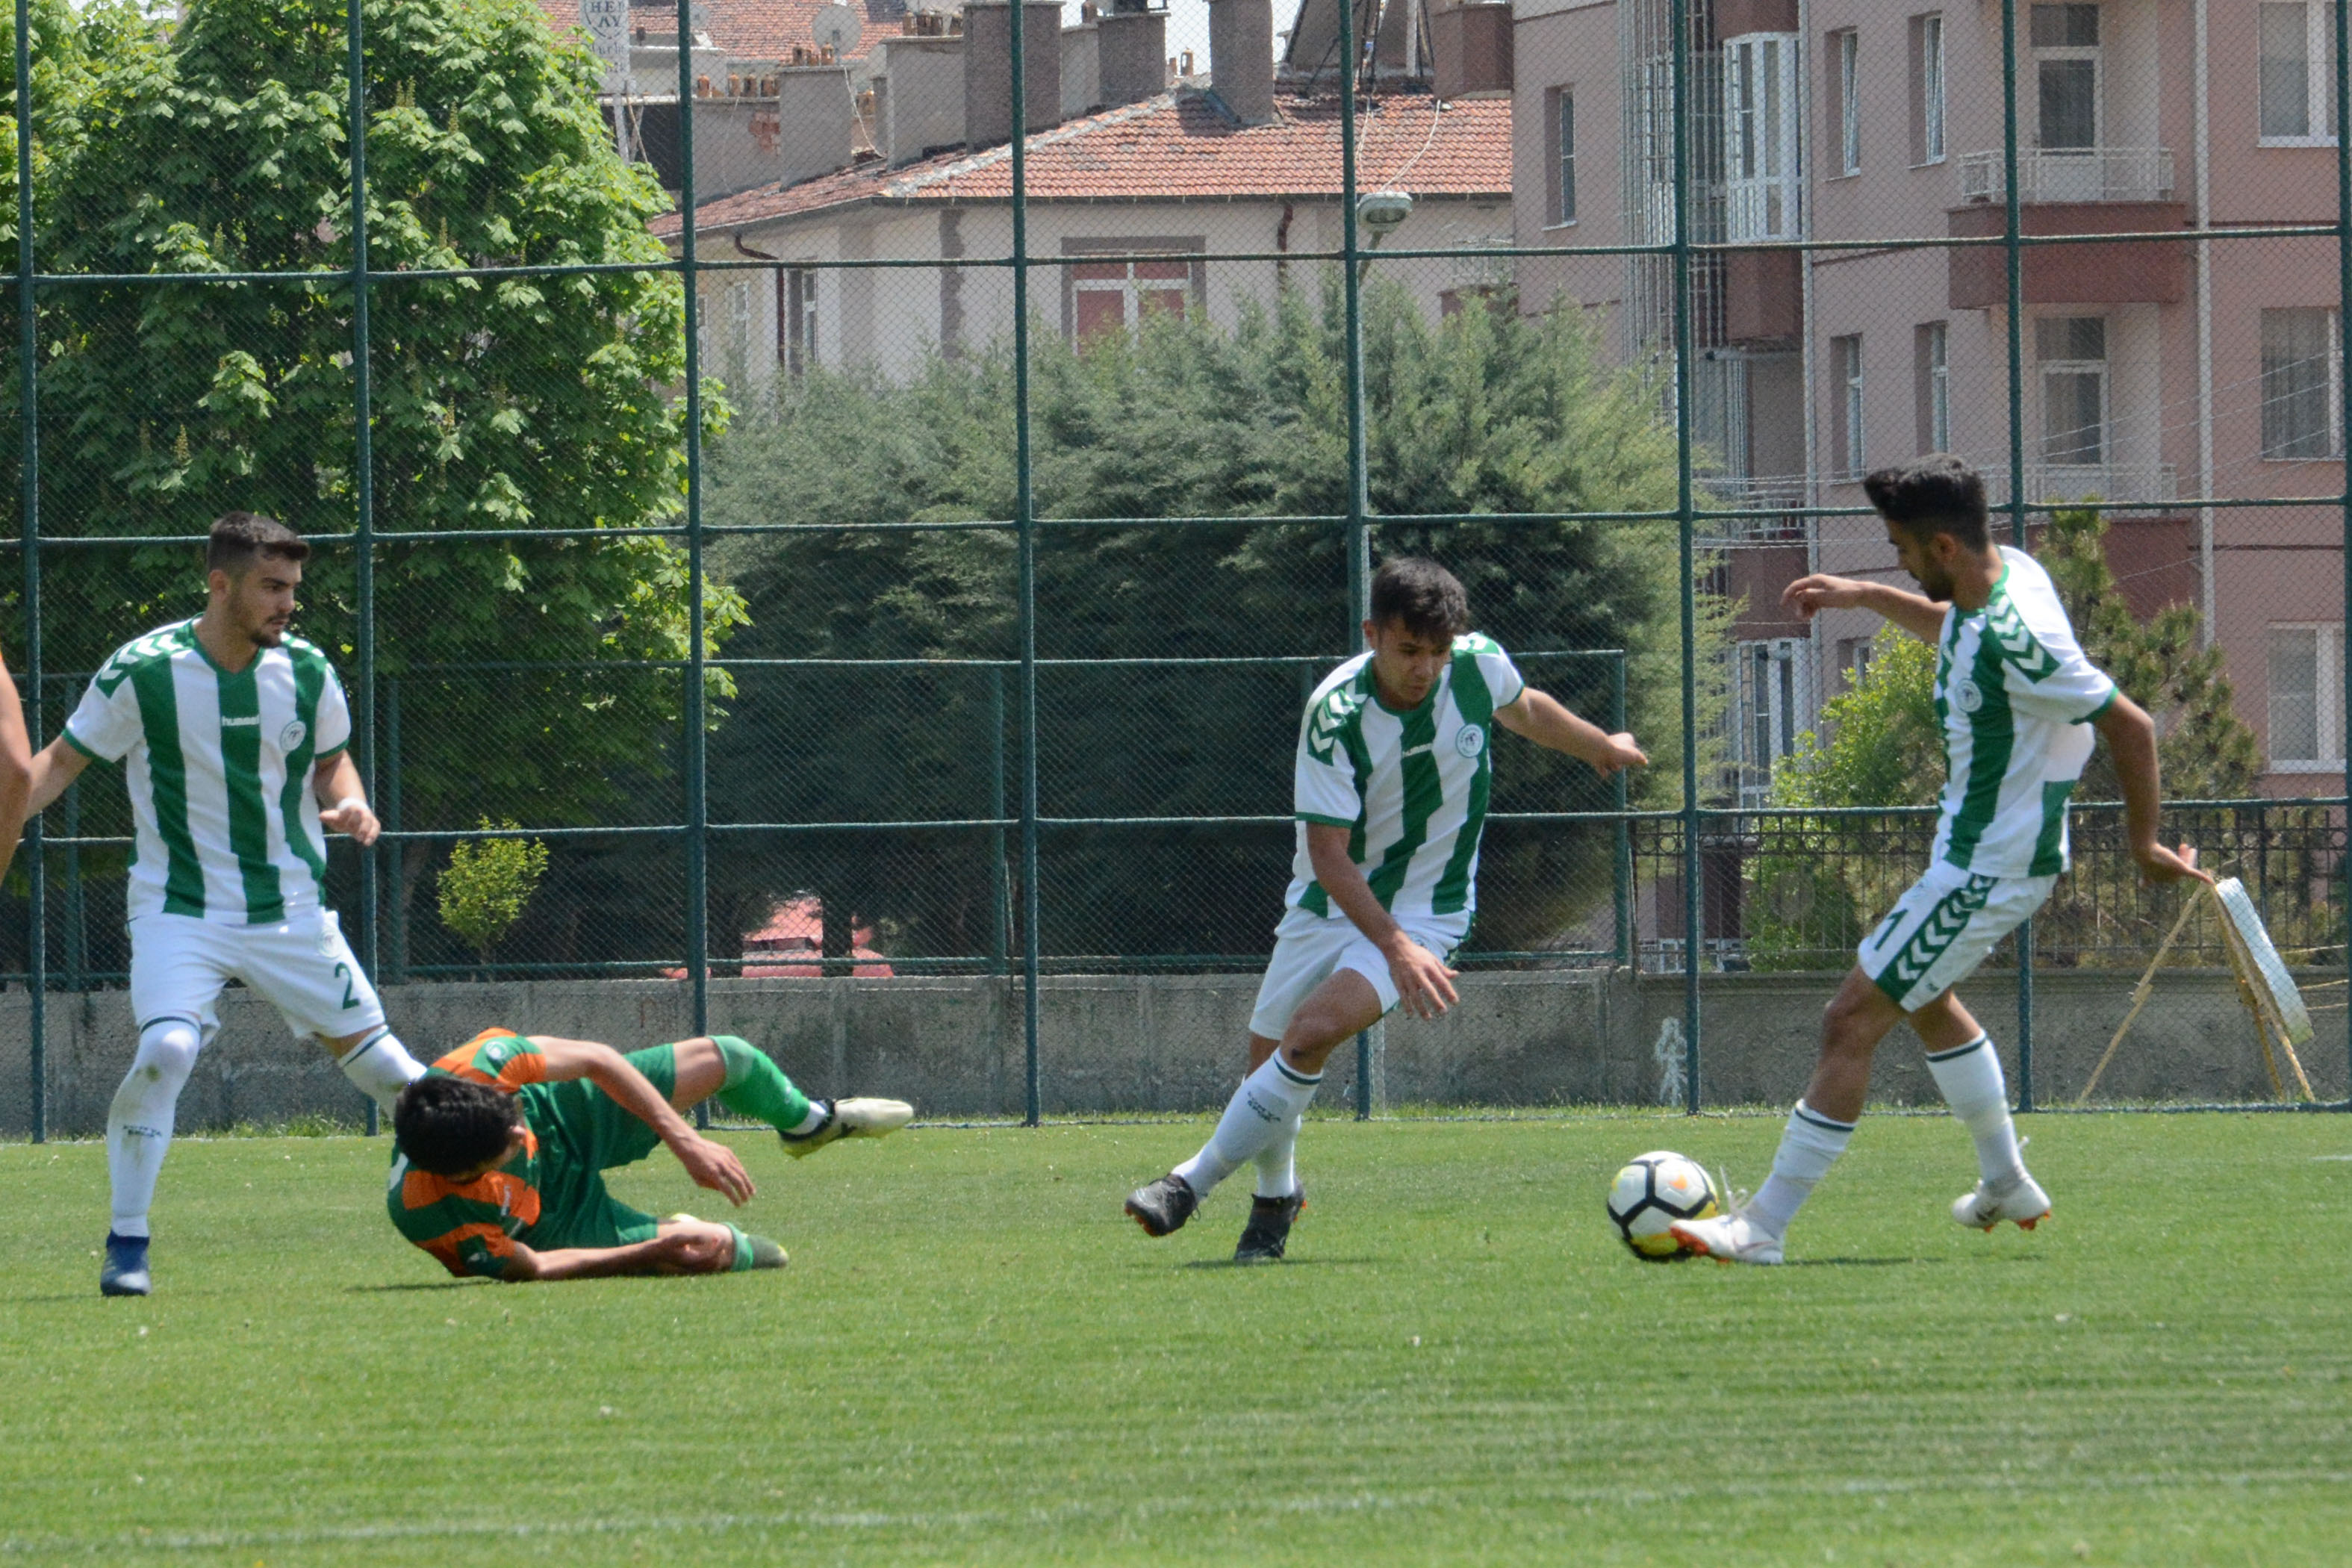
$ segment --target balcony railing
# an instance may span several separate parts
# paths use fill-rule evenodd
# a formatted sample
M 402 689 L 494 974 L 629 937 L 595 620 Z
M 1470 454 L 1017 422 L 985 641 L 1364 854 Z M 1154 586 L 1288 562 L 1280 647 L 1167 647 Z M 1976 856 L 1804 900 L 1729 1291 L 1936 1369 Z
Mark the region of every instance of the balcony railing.
M 2175 187 L 2174 157 L 2170 149 L 2160 148 L 2020 149 L 2019 155 L 2020 201 L 2026 203 L 2152 202 L 2170 199 Z M 1964 154 L 1959 161 L 1961 197 L 1969 203 L 2004 200 L 2004 154 L 1998 150 Z
M 2172 505 L 2179 495 L 2175 465 L 2158 463 L 2111 463 L 2107 464 L 2028 464 L 2023 471 L 2024 499 L 2029 504 L 2056 504 L 2091 499 L 2133 510 L 2150 510 Z M 2005 465 L 1988 465 L 1984 474 L 1989 503 L 1997 509 L 2010 500 L 2010 477 Z

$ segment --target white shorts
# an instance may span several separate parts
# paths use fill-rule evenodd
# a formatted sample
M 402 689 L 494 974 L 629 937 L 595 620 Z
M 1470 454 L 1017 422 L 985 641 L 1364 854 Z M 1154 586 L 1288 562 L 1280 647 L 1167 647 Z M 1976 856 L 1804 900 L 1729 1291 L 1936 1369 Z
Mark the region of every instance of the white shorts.
M 1361 974 L 1375 987 L 1385 1015 L 1401 1001 L 1384 954 L 1346 917 L 1326 918 L 1293 906 L 1276 926 L 1276 944 L 1258 993 L 1250 1026 L 1254 1036 L 1279 1040 L 1297 1009 L 1314 990 L 1335 973 L 1349 969 Z M 1406 921 L 1399 922 L 1410 938 L 1443 960 L 1448 959 L 1466 933 L 1466 922 L 1454 921 L 1440 922 Z
M 335 1039 L 378 1027 L 385 1021 L 381 1002 L 348 943 L 331 910 L 299 913 L 289 922 L 275 925 L 233 925 L 162 912 L 138 916 L 128 922 L 132 952 L 130 991 L 135 1022 L 141 1030 L 162 1018 L 182 1018 L 197 1025 L 205 1044 L 218 1032 L 216 1000 L 226 981 L 235 978 L 273 1002 L 296 1037 Z
M 1857 951 L 1860 968 L 1906 1013 L 1916 1012 L 1974 971 L 2002 938 L 2038 910 L 2054 888 L 2057 877 L 1995 878 L 1979 875 L 1939 860 L 1914 883 Z

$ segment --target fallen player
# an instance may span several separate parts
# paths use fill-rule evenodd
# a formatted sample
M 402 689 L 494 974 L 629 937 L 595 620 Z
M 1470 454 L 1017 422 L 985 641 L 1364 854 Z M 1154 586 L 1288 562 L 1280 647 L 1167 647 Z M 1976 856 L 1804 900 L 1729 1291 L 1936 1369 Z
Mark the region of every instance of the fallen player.
M 712 1273 L 784 1267 L 783 1247 L 733 1226 L 677 1214 L 658 1221 L 612 1198 L 602 1173 L 633 1163 L 666 1144 L 695 1182 L 740 1206 L 756 1190 L 734 1151 L 697 1132 L 682 1113 L 709 1099 L 773 1127 L 796 1158 L 845 1136 L 883 1137 L 911 1121 L 911 1106 L 886 1099 L 810 1100 L 762 1053 L 738 1037 L 697 1037 L 624 1054 L 608 1045 L 490 1028 L 446 1056 L 400 1093 L 392 1114 L 395 1145 L 386 1204 L 394 1227 L 457 1275 L 520 1282 L 624 1275 Z

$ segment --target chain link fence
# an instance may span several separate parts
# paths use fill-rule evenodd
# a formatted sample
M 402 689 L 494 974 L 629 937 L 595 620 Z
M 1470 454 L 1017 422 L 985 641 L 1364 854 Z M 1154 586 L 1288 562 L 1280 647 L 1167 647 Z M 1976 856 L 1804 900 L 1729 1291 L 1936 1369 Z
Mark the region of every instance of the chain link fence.
M 2315 1009 L 2303 1065 L 2319 1101 L 2346 1100 L 2344 339 L 2352 167 L 2338 139 L 2345 4 L 2263 5 L 2257 37 L 2188 37 L 2173 7 L 2018 3 L 1898 17 L 1855 6 L 1635 0 L 1522 18 L 1506 92 L 1394 64 L 1359 5 L 1329 5 L 1329 60 L 1286 66 L 1264 112 L 1194 77 L 1003 138 L 900 135 L 920 62 L 960 39 L 969 95 L 982 33 L 891 12 L 862 63 L 730 61 L 685 8 L 631 7 L 639 58 L 621 89 L 520 0 L 279 6 L 194 0 L 173 19 L 16 0 L 5 366 L 19 522 L 3 624 L 37 745 L 54 736 L 111 647 L 201 607 L 200 531 L 231 506 L 280 514 L 315 542 L 299 626 L 340 668 L 383 842 L 331 845 L 328 888 L 381 984 L 670 978 L 707 1028 L 714 984 L 971 976 L 1012 998 L 1032 1120 L 1055 1100 L 1037 1038 L 1054 976 L 1246 973 L 1265 960 L 1294 841 L 1289 773 L 1303 699 L 1358 643 L 1371 563 L 1405 550 L 1444 560 L 1531 682 L 1646 745 L 1654 765 L 1630 782 L 1500 739 L 1469 968 L 1622 989 L 1617 1025 L 1688 1110 L 1748 1097 L 1762 1008 L 1792 1016 L 1785 974 L 1828 988 L 1929 853 L 1934 738 L 1888 731 L 1899 789 L 1845 805 L 1804 793 L 1883 647 L 1859 615 L 1789 619 L 1779 590 L 1810 570 L 1899 577 L 1857 476 L 1919 450 L 1958 451 L 1989 474 L 2005 540 L 2106 568 L 2076 608 L 2165 716 L 2174 794 L 2164 832 L 2244 881 Z M 2074 873 L 1972 986 L 2031 1105 L 2073 1100 L 2182 906 L 2137 880 L 2113 804 L 2077 805 Z M 26 993 L 32 1129 L 43 1129 L 45 997 L 121 986 L 128 803 L 96 771 L 34 826 L 0 900 L 0 982 Z M 2189 916 L 2104 1103 L 2301 1102 L 2263 1069 L 2210 913 Z M 835 69 L 852 108 L 840 168 L 708 194 L 746 126 Z M 450 916 L 454 848 L 543 847 L 520 912 L 492 931 Z M 1034 96 L 1040 9 L 1004 12 L 1007 102 Z

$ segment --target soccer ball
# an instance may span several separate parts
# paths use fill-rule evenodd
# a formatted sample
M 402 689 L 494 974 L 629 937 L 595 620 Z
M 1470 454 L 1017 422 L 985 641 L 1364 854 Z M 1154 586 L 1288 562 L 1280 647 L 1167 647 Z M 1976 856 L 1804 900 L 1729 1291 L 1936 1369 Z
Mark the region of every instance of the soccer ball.
M 1620 1237 L 1636 1256 L 1651 1261 L 1672 1261 L 1685 1256 L 1667 1227 L 1673 1221 L 1709 1217 L 1718 1213 L 1717 1194 L 1706 1172 L 1696 1163 L 1675 1152 L 1661 1151 L 1641 1154 L 1615 1173 L 1607 1199 L 1607 1212 Z

